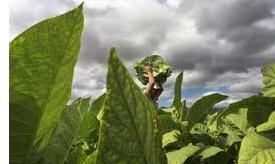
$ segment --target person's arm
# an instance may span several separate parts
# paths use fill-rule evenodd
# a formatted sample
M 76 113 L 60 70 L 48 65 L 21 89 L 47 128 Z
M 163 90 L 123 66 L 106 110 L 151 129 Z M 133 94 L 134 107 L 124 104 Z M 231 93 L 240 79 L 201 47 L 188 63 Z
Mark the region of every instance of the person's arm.
M 148 76 L 149 80 L 148 85 L 145 92 L 146 94 L 151 95 L 153 87 L 155 83 L 155 80 L 153 76 L 152 72 L 148 72 Z
M 150 96 L 151 96 L 152 90 L 155 83 L 155 78 L 154 80 L 153 72 L 151 66 L 146 66 L 145 69 L 145 73 L 147 73 L 148 77 L 148 82 L 147 87 L 145 91 L 146 94 Z

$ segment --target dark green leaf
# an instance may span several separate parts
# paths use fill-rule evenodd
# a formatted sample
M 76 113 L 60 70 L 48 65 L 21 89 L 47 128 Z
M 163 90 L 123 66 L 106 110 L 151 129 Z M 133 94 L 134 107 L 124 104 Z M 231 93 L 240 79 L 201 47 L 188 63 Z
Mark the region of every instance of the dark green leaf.
M 214 163 L 221 164 L 227 164 L 230 156 L 229 155 L 227 152 L 220 148 L 218 147 L 212 146 L 207 148 L 206 148 L 201 152 L 200 152 L 199 156 L 201 156 L 201 160 L 204 161 L 205 161 L 210 164 L 216 164 Z
M 60 118 L 56 125 L 55 129 L 54 129 L 52 137 L 50 141 L 46 147 L 43 151 L 39 152 L 39 155 L 36 156 L 33 162 L 34 163 L 43 163 L 48 164 L 57 163 L 61 163 L 65 160 L 65 156 L 68 152 L 70 147 L 73 143 L 73 141 L 77 136 L 77 132 L 79 127 L 81 116 L 80 117 L 80 112 L 78 109 L 80 106 L 80 101 L 75 101 L 72 105 L 66 106 L 61 114 Z
M 190 126 L 191 126 L 196 123 L 203 122 L 207 116 L 207 115 L 211 113 L 212 111 L 213 106 L 219 102 L 227 98 L 227 96 L 216 93 L 206 96 L 203 97 L 194 103 L 190 109 L 187 115 L 187 120 L 190 124 Z
M 245 137 L 242 142 L 241 145 L 238 162 L 240 164 L 248 164 L 246 163 L 253 164 L 264 163 L 271 164 L 275 162 L 275 143 L 268 139 L 256 133 L 251 133 Z
M 29 159 L 35 154 L 45 150 L 51 140 L 61 113 L 66 103 L 70 97 L 74 68 L 78 55 L 80 47 L 80 40 L 83 27 L 83 23 L 82 4 L 79 7 L 63 15 L 45 20 L 33 26 L 15 38 L 10 44 L 9 68 L 10 74 L 10 124 L 10 159 L 11 163 L 28 163 Z
M 237 127 L 245 134 L 255 130 L 255 128 L 254 128 L 248 123 L 247 114 L 248 109 L 242 108 L 240 108 L 238 112 L 234 113 L 232 113 L 228 115 L 225 117 L 225 121 L 236 126 Z
M 218 125 L 220 126 L 222 122 L 222 118 L 223 118 L 229 114 L 232 113 L 236 113 L 238 112 L 240 108 L 244 108 L 248 109 L 247 114 L 247 118 L 248 122 L 251 126 L 255 127 L 267 121 L 269 116 L 273 110 L 274 112 L 275 110 L 275 98 L 273 97 L 254 96 L 250 96 L 252 97 L 247 98 L 232 104 L 230 104 L 228 108 L 227 108 L 222 112 L 218 115 Z
M 114 163 L 148 164 L 157 164 L 166 163 L 165 155 L 161 147 L 161 139 L 160 132 L 157 126 L 156 113 L 154 106 L 135 83 L 126 69 L 117 56 L 114 48 L 111 48 L 110 54 L 108 62 L 107 91 L 105 99 L 105 104 L 103 110 L 101 123 L 98 152 L 96 159 L 96 163 L 100 164 L 103 163 L 107 164 Z

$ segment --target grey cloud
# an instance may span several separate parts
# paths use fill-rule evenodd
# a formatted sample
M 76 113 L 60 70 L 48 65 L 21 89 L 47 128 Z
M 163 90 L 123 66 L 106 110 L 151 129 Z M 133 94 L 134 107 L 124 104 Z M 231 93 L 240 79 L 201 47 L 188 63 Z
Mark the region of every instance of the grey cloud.
M 197 26 L 199 30 L 212 30 L 216 32 L 218 31 L 221 35 L 225 35 L 229 33 L 237 28 L 241 28 L 253 25 L 257 21 L 273 17 L 272 10 L 274 7 L 274 0 L 260 0 L 262 1 L 254 0 L 244 0 L 236 1 L 238 0 L 228 1 L 221 1 L 216 2 L 211 0 L 207 2 L 212 2 L 211 6 L 207 5 L 203 5 L 194 15 L 196 15 L 196 20 Z
M 259 25 L 259 22 L 264 21 L 269 24 L 275 24 L 275 14 L 274 16 L 275 2 L 272 0 L 234 0 L 230 1 L 224 0 L 187 0 L 181 1 L 181 5 L 177 7 L 169 7 L 166 0 L 155 0 L 154 6 L 147 7 L 141 6 L 135 6 L 137 11 L 125 10 L 121 10 L 121 7 L 111 5 L 101 8 L 85 5 L 84 11 L 85 17 L 85 27 L 82 39 L 82 45 L 74 77 L 73 94 L 74 97 L 90 94 L 94 96 L 99 95 L 104 87 L 106 72 L 106 66 L 109 49 L 113 46 L 118 47 L 118 53 L 123 62 L 127 64 L 128 68 L 132 73 L 131 63 L 140 58 L 156 52 L 163 56 L 174 68 L 173 72 L 177 73 L 183 68 L 185 72 L 184 82 L 184 87 L 207 86 L 205 87 L 226 85 L 236 92 L 230 95 L 235 99 L 258 92 L 260 88 L 260 67 L 265 63 L 275 62 L 275 57 L 274 52 L 271 47 L 275 46 L 275 27 L 269 26 Z M 13 36 L 22 31 L 32 24 L 45 18 L 62 13 L 72 8 L 78 4 L 74 1 L 67 0 L 41 1 L 28 0 L 32 5 L 28 8 L 16 9 L 10 10 L 10 29 Z M 163 101 L 172 97 L 175 76 L 169 79 L 165 86 L 167 93 L 161 98 Z M 186 26 L 189 20 L 194 34 L 189 34 Z M 245 83 L 245 79 L 252 77 L 256 77 L 251 80 L 256 82 L 252 84 Z M 98 83 L 94 85 L 94 80 Z M 35 9 L 30 10 L 31 6 Z M 250 71 L 256 69 L 257 67 L 257 71 Z
M 33 0 L 17 1 L 13 0 L 10 4 L 9 16 L 9 21 L 11 33 L 11 39 L 24 30 L 28 28 L 34 24 L 40 22 L 41 20 L 59 15 L 69 10 L 70 10 L 77 5 L 79 4 L 71 0 L 64 0 L 60 1 L 58 0 L 54 0 L 50 2 L 41 0 L 42 1 Z
M 168 9 L 161 11 L 144 9 L 142 15 L 139 10 L 135 11 L 130 11 L 130 10 L 123 12 L 118 8 L 107 6 L 106 8 L 98 9 L 91 7 L 92 8 L 87 7 L 85 10 L 86 20 L 86 24 L 83 36 L 83 43 L 79 60 L 79 62 L 85 64 L 93 62 L 105 64 L 110 47 L 117 47 L 121 58 L 127 62 L 131 62 L 136 59 L 152 53 L 156 50 L 165 37 L 165 36 L 171 25 L 177 24 L 170 15 Z

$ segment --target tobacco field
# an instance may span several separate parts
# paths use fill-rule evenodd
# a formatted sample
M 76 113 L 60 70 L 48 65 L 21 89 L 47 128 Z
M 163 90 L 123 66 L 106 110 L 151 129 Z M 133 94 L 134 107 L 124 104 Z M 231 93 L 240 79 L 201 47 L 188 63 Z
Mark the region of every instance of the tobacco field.
M 260 93 L 231 104 L 227 107 L 218 109 L 214 108 L 216 104 L 228 98 L 228 96 L 217 93 L 202 97 L 190 107 L 186 107 L 186 100 L 182 101 L 181 93 L 183 77 L 183 71 L 177 76 L 174 87 L 174 98 L 171 106 L 156 109 L 134 81 L 124 65 L 119 58 L 115 48 L 110 49 L 108 60 L 108 68 L 106 80 L 106 93 L 98 97 L 79 98 L 68 104 L 71 94 L 74 69 L 81 45 L 81 37 L 84 24 L 83 3 L 76 8 L 62 15 L 47 19 L 34 25 L 16 37 L 9 45 L 9 76 L 9 153 L 10 163 L 17 164 L 168 164 L 229 164 L 233 163 L 244 164 L 270 164 L 275 163 L 275 62 L 262 66 L 262 79 L 264 84 Z

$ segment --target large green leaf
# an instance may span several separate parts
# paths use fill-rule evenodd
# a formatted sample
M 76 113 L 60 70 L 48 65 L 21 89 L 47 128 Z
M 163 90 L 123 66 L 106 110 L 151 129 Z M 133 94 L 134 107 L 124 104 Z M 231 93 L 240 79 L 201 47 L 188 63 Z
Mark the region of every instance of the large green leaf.
M 240 164 L 248 164 L 246 163 L 252 164 L 256 164 L 263 163 L 270 164 L 275 162 L 275 143 L 271 140 L 256 133 L 251 133 L 244 137 L 244 138 L 241 144 L 238 162 Z
M 97 115 L 103 106 L 103 105 L 105 98 L 105 94 L 103 94 L 96 99 L 92 102 L 91 106 L 87 105 L 87 99 L 80 99 L 80 109 L 82 117 L 78 131 L 74 141 L 74 145 L 71 147 L 70 151 L 67 155 L 66 160 L 65 162 L 69 164 L 79 164 L 85 161 L 87 161 L 86 158 L 90 158 L 90 154 L 93 153 L 95 157 L 95 155 L 94 151 L 96 150 L 99 133 L 100 122 L 97 118 Z
M 79 126 L 81 117 L 79 108 L 80 106 L 80 101 L 75 101 L 72 105 L 66 106 L 61 114 L 60 118 L 55 127 L 53 133 L 52 137 L 50 141 L 44 150 L 40 152 L 39 153 L 32 162 L 33 163 L 42 163 L 47 164 L 58 163 L 62 163 L 65 159 L 66 155 L 68 152 L 73 143 L 73 140 L 77 137 L 77 133 Z
M 98 151 L 96 159 L 96 163 L 120 163 L 143 164 L 157 164 L 166 163 L 166 158 L 161 146 L 161 137 L 160 132 L 157 126 L 156 113 L 154 106 L 146 96 L 142 92 L 138 86 L 137 86 L 124 66 L 117 56 L 114 48 L 111 48 L 110 55 L 108 60 L 107 91 L 102 116 Z
M 207 116 L 207 115 L 211 113 L 212 111 L 213 106 L 219 102 L 227 98 L 227 96 L 219 94 L 220 93 L 216 93 L 206 96 L 203 97 L 194 103 L 190 109 L 187 114 L 187 121 L 192 125 L 196 123 L 202 122 Z
M 9 106 L 10 110 L 9 119 L 9 124 L 10 128 L 9 133 L 9 148 L 10 152 L 9 156 L 10 160 L 10 163 L 24 163 L 30 157 L 29 152 L 32 148 L 33 138 L 34 140 L 35 133 L 38 127 L 39 120 L 41 113 L 40 109 L 36 103 L 36 101 L 30 96 L 28 96 L 16 91 L 10 90 L 10 99 Z
M 169 164 L 182 164 L 190 157 L 194 155 L 196 155 L 194 154 L 200 150 L 200 147 L 198 146 L 189 145 L 185 147 L 184 147 L 179 150 L 174 151 L 166 153 L 166 154 L 168 161 Z
M 229 105 L 229 107 L 219 114 L 217 120 L 218 118 L 218 124 L 220 127 L 223 118 L 229 114 L 239 112 L 239 109 L 244 108 L 248 109 L 247 112 L 247 118 L 248 122 L 251 126 L 255 127 L 267 121 L 269 116 L 271 112 L 275 111 L 275 98 L 273 97 L 253 96 L 250 97 Z
M 87 142 L 92 140 L 95 142 L 97 141 L 99 128 L 100 123 L 98 119 L 97 120 L 97 116 L 103 105 L 105 98 L 105 94 L 103 94 L 94 101 L 93 102 L 89 110 L 82 114 L 82 118 L 79 130 L 79 132 L 78 132 L 80 137 L 85 139 Z
M 271 97 L 275 97 L 275 63 L 271 64 L 269 64 L 265 65 L 262 69 L 263 81 L 264 86 L 262 90 L 263 95 L 266 96 Z
M 249 133 L 249 131 L 254 131 L 254 129 L 248 122 L 247 117 L 247 113 L 248 109 L 246 108 L 240 108 L 238 112 L 236 113 L 232 113 L 226 116 L 225 118 L 226 122 L 230 122 L 229 123 L 234 125 L 239 128 L 242 132 L 246 134 L 247 133 Z
M 33 26 L 15 38 L 10 44 L 9 68 L 10 74 L 10 128 L 10 159 L 11 163 L 22 163 L 27 162 L 31 155 L 41 151 L 47 146 L 51 139 L 57 123 L 64 106 L 70 97 L 74 68 L 78 55 L 80 47 L 80 40 L 83 27 L 83 23 L 82 4 L 79 7 L 63 15 L 45 20 Z
M 177 76 L 174 88 L 174 97 L 172 105 L 175 106 L 176 110 L 177 108 L 178 113 L 181 108 L 181 88 L 183 76 L 183 72 L 182 72 Z

